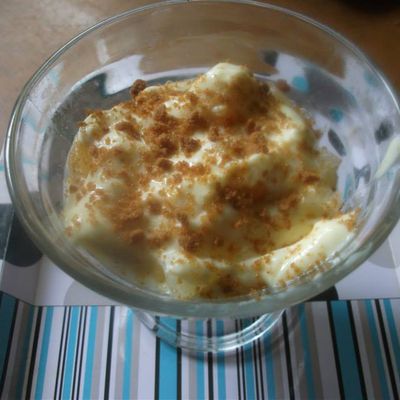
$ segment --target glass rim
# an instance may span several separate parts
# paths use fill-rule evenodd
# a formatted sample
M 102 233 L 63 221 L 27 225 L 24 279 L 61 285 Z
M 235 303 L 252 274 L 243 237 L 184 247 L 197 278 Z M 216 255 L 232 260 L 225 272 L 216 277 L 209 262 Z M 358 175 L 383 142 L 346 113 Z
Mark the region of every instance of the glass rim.
M 238 317 L 248 317 L 276 311 L 303 301 L 327 289 L 355 269 L 364 261 L 381 245 L 395 225 L 400 216 L 400 189 L 395 193 L 390 205 L 385 213 L 380 229 L 375 231 L 375 236 L 359 247 L 354 249 L 351 243 L 346 246 L 347 254 L 333 266 L 319 275 L 303 282 L 293 284 L 281 290 L 266 293 L 259 298 L 250 295 L 238 297 L 208 300 L 179 300 L 165 294 L 149 293 L 146 289 L 136 288 L 134 293 L 127 287 L 122 287 L 115 281 L 111 282 L 107 279 L 97 279 L 92 273 L 64 258 L 55 247 L 36 214 L 29 213 L 29 200 L 25 186 L 20 184 L 23 180 L 20 176 L 16 160 L 14 156 L 22 111 L 32 89 L 41 79 L 61 56 L 82 39 L 100 29 L 145 11 L 179 5 L 186 5 L 198 3 L 244 5 L 259 7 L 280 13 L 300 20 L 317 28 L 340 43 L 349 50 L 368 67 L 384 86 L 386 94 L 392 98 L 398 114 L 400 114 L 398 97 L 385 76 L 375 64 L 355 45 L 339 33 L 319 22 L 300 13 L 278 6 L 251 0 L 167 0 L 131 9 L 103 20 L 76 35 L 51 55 L 26 83 L 18 97 L 12 112 L 5 140 L 5 167 L 7 185 L 19 220 L 35 244 L 58 266 L 75 279 L 91 289 L 126 305 L 160 314 L 188 317 L 222 317 L 234 314 Z M 400 186 L 400 176 L 394 185 L 398 190 Z M 392 186 L 391 193 L 395 191 Z

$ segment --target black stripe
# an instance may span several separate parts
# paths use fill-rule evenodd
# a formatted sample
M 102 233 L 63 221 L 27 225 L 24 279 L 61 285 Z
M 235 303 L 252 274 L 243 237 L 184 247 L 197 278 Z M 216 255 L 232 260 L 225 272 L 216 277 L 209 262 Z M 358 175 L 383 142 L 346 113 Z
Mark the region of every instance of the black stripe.
M 63 315 L 63 320 L 62 324 L 61 335 L 59 351 L 57 365 L 56 377 L 55 388 L 53 398 L 57 398 L 57 394 L 59 385 L 59 377 L 61 365 L 60 361 L 61 361 L 62 356 L 63 340 L 64 342 L 65 326 L 66 320 L 67 308 L 64 308 Z
M 236 362 L 237 376 L 238 394 L 238 399 L 241 400 L 242 398 L 241 388 L 241 384 L 240 363 L 240 353 L 239 348 L 236 348 Z M 239 321 L 235 320 L 235 328 L 236 334 L 238 331 L 238 322 Z
M 207 355 L 208 367 L 208 396 L 210 400 L 214 400 L 214 392 L 213 371 L 213 354 L 209 351 Z M 212 323 L 210 319 L 208 319 L 207 322 L 207 337 L 210 339 L 212 336 Z
M 287 321 L 286 311 L 283 312 L 282 320 L 284 339 L 285 354 L 286 358 L 286 363 L 288 379 L 288 385 L 289 389 L 290 399 L 294 399 L 294 389 L 292 371 L 291 358 L 288 332 Z
M 330 327 L 331 336 L 333 345 L 333 350 L 334 354 L 335 364 L 340 395 L 341 399 L 344 399 L 344 392 L 343 381 L 340 368 L 340 363 L 339 359 L 337 341 L 335 331 L 331 302 L 327 302 L 328 315 Z
M 20 327 L 19 327 L 26 337 L 23 341 L 22 346 L 20 349 L 20 353 L 17 357 L 18 368 L 22 368 L 22 374 L 21 379 L 20 386 L 13 388 L 13 395 L 19 394 L 19 398 L 23 398 L 24 386 L 26 379 L 28 371 L 28 363 L 30 359 L 30 354 L 31 340 L 33 337 L 34 323 L 36 308 L 30 304 L 26 303 L 21 300 L 22 315 L 22 319 Z
M 79 367 L 78 375 L 77 390 L 76 398 L 79 398 L 80 394 L 81 377 L 82 373 L 83 357 L 85 345 L 86 330 L 87 318 L 88 307 L 84 305 L 84 313 L 83 328 L 81 346 L 80 356 Z
M 17 313 L 19 302 L 18 300 L 15 300 L 15 304 L 14 306 L 12 320 L 9 333 L 7 348 L 4 361 L 2 375 L 0 379 L 0 398 L 2 393 L 4 386 L 9 358 L 10 350 L 11 350 L 12 340 L 14 336 L 14 332 L 15 324 Z
M 156 340 L 155 359 L 155 374 L 154 399 L 157 400 L 159 399 L 159 388 L 160 368 L 160 340 L 158 336 L 156 336 Z M 159 324 L 159 319 L 160 318 L 156 317 L 156 324 Z
M 367 395 L 365 383 L 362 366 L 361 360 L 358 343 L 356 331 L 355 327 L 354 316 L 350 301 L 347 301 L 347 306 L 349 317 L 350 324 L 352 335 L 354 347 L 356 358 L 358 373 L 360 381 L 361 388 L 362 394 L 362 398 L 366 399 Z
M 41 324 L 42 312 L 42 308 L 40 307 L 39 306 L 36 318 L 36 322 L 34 334 L 34 338 L 32 346 L 31 357 L 28 377 L 26 393 L 26 399 L 28 399 L 32 397 L 31 393 L 33 376 L 35 365 L 38 342 Z
M 397 390 L 395 377 L 394 372 L 393 365 L 389 349 L 387 335 L 384 323 L 383 318 L 382 312 L 379 300 L 375 298 L 375 304 L 377 311 L 378 319 L 381 332 L 382 340 L 386 358 L 392 389 L 394 398 L 398 400 L 399 396 Z
M 69 329 L 70 331 L 71 310 L 71 306 L 67 306 L 67 321 L 65 334 L 64 339 L 64 347 L 62 353 L 61 369 L 59 387 L 59 393 L 58 395 L 59 399 L 62 399 L 62 395 L 63 385 L 65 370 L 65 365 L 67 350 L 68 339 L 70 334 Z
M 104 398 L 105 400 L 109 399 L 110 395 L 110 375 L 111 371 L 112 351 L 113 335 L 114 315 L 114 311 L 115 311 L 113 306 L 111 306 L 110 310 L 109 329 L 108 338 L 107 357 L 106 362 L 105 381 Z
M 245 375 L 244 356 L 244 346 L 241 346 L 240 349 L 241 359 L 242 377 L 242 383 L 243 395 L 243 399 L 246 400 L 247 396 L 246 389 L 246 379 Z M 239 329 L 241 330 L 243 329 L 242 320 L 239 320 Z
M 257 399 L 260 399 L 259 380 L 259 374 L 257 362 L 258 358 L 257 351 L 257 341 L 253 341 L 251 345 L 253 356 L 253 360 L 252 365 L 254 369 L 255 378 L 256 396 Z M 252 319 L 253 325 L 256 321 L 256 317 Z M 251 349 L 247 350 L 250 351 L 250 350 Z
M 182 399 L 182 351 L 180 347 L 177 347 L 177 398 L 178 400 Z M 177 319 L 176 322 L 176 327 L 177 335 L 180 336 L 181 330 L 181 320 Z
M 71 398 L 73 399 L 75 397 L 75 393 L 77 389 L 78 364 L 81 340 L 82 330 L 82 320 L 83 316 L 82 307 L 79 308 L 79 313 L 78 334 L 77 343 L 75 351 L 74 360 L 74 370 L 72 384 L 72 390 L 71 394 L 72 394 Z
M 258 356 L 258 360 L 260 375 L 260 385 L 261 399 L 263 400 L 265 399 L 264 384 L 263 364 L 263 356 L 261 347 L 261 338 L 259 338 L 258 340 L 257 338 Z M 268 334 L 270 333 L 266 333 L 264 334 Z

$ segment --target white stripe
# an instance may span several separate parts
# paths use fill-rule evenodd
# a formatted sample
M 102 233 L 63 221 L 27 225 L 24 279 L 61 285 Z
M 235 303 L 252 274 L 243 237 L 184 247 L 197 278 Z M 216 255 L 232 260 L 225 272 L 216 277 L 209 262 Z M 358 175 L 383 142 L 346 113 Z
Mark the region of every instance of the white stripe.
M 78 369 L 76 386 L 76 394 L 80 393 L 77 399 L 82 397 L 84 382 L 84 363 L 86 352 L 85 342 L 87 333 L 87 324 L 89 311 L 87 306 L 82 306 L 81 313 L 82 311 L 82 327 L 80 337 L 80 347 L 78 365 Z
M 81 333 L 82 329 L 82 326 L 80 326 L 80 321 L 82 317 L 82 307 L 79 307 L 78 311 L 76 327 L 76 331 L 75 348 L 74 354 L 71 367 L 72 368 L 71 385 L 71 398 L 73 393 L 76 398 L 77 386 L 76 388 L 78 378 L 77 373 L 78 375 L 79 364 L 80 342 Z M 79 348 L 78 346 L 79 343 Z
M 286 310 L 287 330 L 289 344 L 290 354 L 291 367 L 293 384 L 293 392 L 296 398 L 302 398 L 302 394 L 300 388 L 301 383 L 305 384 L 304 383 L 305 377 L 305 372 L 304 357 L 303 352 L 301 348 L 297 348 L 296 341 L 299 342 L 301 339 L 297 337 L 301 335 L 300 328 L 300 322 L 297 307 L 293 312 L 294 308 L 289 308 Z
M 132 333 L 133 337 L 133 342 L 131 348 L 131 359 L 130 372 L 131 382 L 130 387 L 131 385 L 131 391 L 130 396 L 134 398 L 138 398 L 139 382 L 139 371 L 140 367 L 139 364 L 140 360 L 139 355 L 141 344 L 141 335 L 142 323 L 133 323 L 132 327 L 133 331 Z
M 386 352 L 385 354 L 382 338 L 382 334 L 379 323 L 375 302 L 371 300 L 375 326 L 377 332 L 379 344 L 379 349 L 377 349 L 381 355 L 381 357 L 385 374 L 386 381 L 388 392 L 390 396 L 393 396 L 393 392 L 388 368 L 388 361 L 386 358 Z
M 266 350 L 264 346 L 264 336 L 263 336 L 259 339 L 260 341 L 260 352 L 259 357 L 261 357 L 261 363 L 262 361 L 260 380 L 262 380 L 264 392 L 260 393 L 262 397 L 264 394 L 264 398 L 268 399 L 268 383 L 266 367 L 266 362 L 265 358 Z M 266 333 L 270 335 L 272 335 L 272 330 L 271 333 Z M 273 330 L 277 329 L 274 326 Z M 260 391 L 261 389 L 261 384 L 260 386 Z
M 35 360 L 34 369 L 32 377 L 30 395 L 31 393 L 31 397 L 34 397 L 36 389 L 37 383 L 39 365 L 40 357 L 42 349 L 42 344 L 44 329 L 46 312 L 46 308 L 43 308 L 42 311 L 40 323 L 40 328 L 39 335 L 36 348 Z M 36 329 L 36 324 L 34 324 L 33 329 L 33 333 L 32 335 L 34 338 Z M 29 371 L 28 374 L 29 376 Z
M 61 319 L 60 330 L 60 341 L 62 333 L 64 333 L 63 340 L 61 343 L 61 352 L 59 347 L 58 351 L 57 349 L 56 357 L 58 360 L 58 355 L 60 355 L 59 363 L 60 367 L 59 366 L 58 385 L 58 389 L 56 395 L 57 398 L 61 393 L 62 395 L 62 387 L 61 380 L 63 377 L 63 364 L 65 364 L 66 360 L 66 354 L 64 354 L 66 349 L 68 336 L 68 330 L 67 330 L 69 318 L 70 318 L 70 308 L 69 308 L 61 310 L 62 316 L 65 311 L 65 323 L 64 330 L 62 330 L 62 321 Z M 57 377 L 57 370 L 55 371 L 56 375 L 56 379 Z M 65 374 L 65 369 L 64 372 Z
M 87 350 L 89 333 L 90 321 L 90 317 L 92 308 L 91 307 L 87 307 L 86 312 L 86 323 L 84 324 L 84 328 L 83 330 L 85 333 L 82 338 L 83 342 L 82 351 L 83 352 L 82 357 L 82 363 L 80 379 L 79 394 L 79 398 L 83 398 L 84 385 L 85 381 L 86 366 L 87 360 Z
M 139 357 L 138 376 L 138 399 L 150 399 L 154 398 L 155 372 L 155 357 L 156 339 L 156 335 L 141 323 L 135 315 L 133 325 L 139 324 L 140 345 L 139 350 L 139 354 L 134 356 Z M 162 398 L 162 393 L 159 394 Z
M 275 324 L 278 328 L 273 338 L 273 342 L 275 347 L 275 342 L 279 349 L 278 354 L 280 358 L 281 374 L 282 380 L 281 385 L 283 389 L 283 398 L 289 398 L 289 392 L 288 371 L 288 367 L 286 363 L 285 343 L 284 339 L 283 322 L 283 318 L 281 318 L 280 323 Z M 275 383 L 277 386 L 277 379 Z
M 111 306 L 106 306 L 104 312 L 105 317 L 103 322 L 104 326 L 103 328 L 102 343 L 102 347 L 101 368 L 100 379 L 99 386 L 100 388 L 99 395 L 104 396 L 105 385 L 106 383 L 105 379 L 107 362 L 108 342 L 109 334 L 110 320 L 111 310 Z
M 271 359 L 272 363 L 272 372 L 274 379 L 273 385 L 275 386 L 275 392 L 279 392 L 281 390 L 276 388 L 284 385 L 284 382 L 278 382 L 277 370 L 279 367 L 277 363 L 277 354 L 281 359 L 281 353 L 284 349 L 283 332 L 281 331 L 282 321 L 282 315 L 277 322 L 273 327 L 272 330 L 266 334 L 270 335 L 269 341 L 270 345 L 268 349 L 270 351 L 269 355 Z M 268 400 L 268 395 L 269 385 L 272 384 L 268 380 L 266 365 L 266 359 L 267 349 L 264 344 L 264 336 L 260 338 L 262 363 L 262 374 L 264 393 L 264 397 Z
M 204 398 L 208 398 L 208 366 L 207 353 L 199 353 L 193 357 L 204 365 L 202 365 L 203 371 L 203 387 L 202 389 L 204 394 Z M 203 338 L 207 336 L 207 326 L 206 322 L 203 321 L 205 320 L 201 320 L 202 332 L 202 336 Z M 197 382 L 197 369 L 198 367 L 196 362 L 194 364 L 194 374 L 196 382 L 196 391 L 199 384 L 199 382 Z M 196 324 L 200 322 L 194 320 L 193 323 L 193 330 L 195 333 L 197 325 Z M 197 390 L 195 393 L 197 394 Z
M 313 316 L 313 320 L 317 352 L 322 389 L 325 398 L 340 398 L 339 386 L 337 378 L 337 374 L 335 366 L 335 358 L 333 350 L 333 345 L 330 328 L 327 306 L 326 302 L 312 302 L 310 303 Z
M 373 398 L 375 395 L 373 387 L 373 381 L 370 368 L 369 366 L 370 364 L 368 356 L 368 352 L 366 346 L 363 325 L 361 318 L 360 310 L 358 301 L 353 301 L 352 304 L 355 328 L 358 344 L 359 351 L 364 378 L 367 396 Z
M 204 386 L 203 391 L 204 389 L 204 396 L 207 400 L 208 398 L 208 364 L 207 353 L 203 353 L 202 355 L 203 359 L 203 380 Z M 202 325 L 202 332 L 203 337 L 207 337 L 207 325 L 205 321 L 206 320 L 203 320 Z
M 80 309 L 81 326 L 79 331 L 79 325 L 78 328 L 77 346 L 79 342 L 79 347 L 77 347 L 77 359 L 76 371 L 75 373 L 76 377 L 74 385 L 74 396 L 77 398 L 78 391 L 81 398 L 82 396 L 84 377 L 84 358 L 86 349 L 85 348 L 85 340 L 86 332 L 84 336 L 84 334 L 86 325 L 85 322 L 85 312 L 86 314 L 86 322 L 87 324 L 87 312 L 84 306 L 81 306 Z M 80 369 L 81 358 L 82 360 L 82 365 Z
M 218 380 L 218 359 L 217 354 L 213 354 L 213 383 L 214 385 L 213 390 L 213 394 L 214 398 L 218 398 L 219 387 L 220 383 Z M 211 321 L 212 327 L 212 334 L 214 339 L 217 338 L 217 323 L 216 319 Z
M 51 398 L 54 396 L 55 384 L 56 380 L 57 366 L 59 350 L 61 343 L 61 335 L 63 315 L 63 308 L 54 308 L 53 312 L 53 316 L 50 334 L 49 341 L 48 355 L 46 363 L 46 370 L 45 377 L 43 385 L 43 398 Z M 45 321 L 45 314 L 44 317 L 43 321 Z M 46 308 L 46 312 L 49 310 Z
M 125 327 L 125 323 L 120 325 L 121 320 L 120 319 L 120 311 L 121 307 L 114 307 L 114 320 L 112 328 L 113 329 L 112 334 L 113 334 L 111 346 L 112 346 L 111 351 L 110 375 L 109 390 L 109 398 L 116 398 L 116 381 L 115 376 L 117 369 L 117 364 L 122 362 L 123 358 L 120 357 L 119 346 L 119 333 L 118 329 Z M 108 335 L 107 337 L 107 343 L 108 341 Z M 111 313 L 111 307 L 110 310 Z M 109 331 L 109 329 L 106 330 Z
M 190 381 L 189 382 L 190 376 L 190 364 L 193 360 L 193 356 L 192 358 L 187 351 L 182 351 L 182 398 L 185 399 L 189 399 L 190 397 L 190 393 L 189 389 Z M 181 321 L 181 329 L 184 333 L 189 331 L 188 320 L 186 319 Z
M 237 374 L 236 359 L 236 351 L 231 351 L 225 355 L 225 373 L 226 391 L 226 395 L 227 399 L 236 399 L 239 397 L 238 390 Z M 234 332 L 234 324 L 232 320 L 224 320 L 224 334 L 228 334 Z
M 27 359 L 26 364 L 26 369 L 24 379 L 23 388 L 21 397 L 26 397 L 26 393 L 28 380 L 29 372 L 29 367 L 31 362 L 32 354 L 33 343 L 34 339 L 34 335 L 35 323 L 37 318 L 38 308 L 35 307 L 34 310 L 32 320 L 32 329 L 29 342 Z
M 197 378 L 196 380 L 197 374 L 197 353 L 193 352 L 190 352 L 188 356 L 189 360 L 188 367 L 189 371 L 188 376 L 189 374 L 188 391 L 188 399 L 192 399 L 197 397 Z M 187 326 L 188 332 L 194 333 L 195 331 L 195 320 L 190 318 L 187 322 Z
M 113 367 L 114 374 L 114 398 L 122 398 L 123 380 L 125 354 L 126 342 L 127 344 L 126 333 L 128 307 L 115 307 L 115 313 L 114 334 L 119 338 L 115 338 L 116 342 L 117 340 L 116 346 L 113 350 L 114 355 L 114 359 L 118 360 Z
M 260 365 L 259 363 L 260 359 L 263 360 L 263 359 L 259 353 L 258 348 L 258 341 L 256 340 L 250 345 L 252 346 L 251 351 L 252 356 L 253 360 L 253 366 L 254 380 L 255 392 L 256 396 L 258 392 L 260 398 L 262 395 L 262 387 L 261 383 L 262 377 L 262 369 L 260 369 Z
M 96 334 L 96 342 L 98 341 L 100 348 L 100 354 L 98 354 L 99 360 L 98 364 L 96 366 L 96 353 L 95 355 L 93 369 L 97 371 L 98 380 L 97 382 L 93 380 L 92 385 L 92 396 L 94 396 L 97 391 L 99 397 L 104 397 L 104 392 L 106 369 L 107 353 L 108 337 L 110 317 L 110 306 L 106 307 L 98 307 L 98 319 L 97 323 L 98 327 Z M 92 377 L 97 377 L 94 373 Z M 104 321 L 101 324 L 101 319 Z

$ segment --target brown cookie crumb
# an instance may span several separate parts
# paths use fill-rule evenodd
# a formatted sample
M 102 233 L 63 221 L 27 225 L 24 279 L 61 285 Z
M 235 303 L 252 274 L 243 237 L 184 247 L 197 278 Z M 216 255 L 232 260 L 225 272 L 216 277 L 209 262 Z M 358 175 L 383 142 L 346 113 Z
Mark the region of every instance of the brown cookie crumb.
M 157 161 L 157 165 L 163 170 L 166 171 L 170 171 L 172 169 L 173 165 L 172 161 L 169 161 L 171 160 L 164 158 L 162 158 Z
M 130 89 L 130 93 L 132 97 L 133 98 L 134 98 L 142 91 L 147 87 L 145 86 L 147 86 L 145 81 L 140 79 L 136 79 Z
M 143 241 L 145 238 L 145 234 L 143 230 L 141 229 L 136 229 L 129 233 L 130 242 L 133 244 Z
M 291 88 L 287 81 L 283 79 L 278 79 L 275 83 L 276 87 L 283 92 L 287 92 L 291 90 Z
M 140 133 L 137 127 L 134 123 L 127 121 L 121 121 L 115 124 L 115 129 L 116 129 L 125 133 L 130 137 L 137 140 L 140 139 Z

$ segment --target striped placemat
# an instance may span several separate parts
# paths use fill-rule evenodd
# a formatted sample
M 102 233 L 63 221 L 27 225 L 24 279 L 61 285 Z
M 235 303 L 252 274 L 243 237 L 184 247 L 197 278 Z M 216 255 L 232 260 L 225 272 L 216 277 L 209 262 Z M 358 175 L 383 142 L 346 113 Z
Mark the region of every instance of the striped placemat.
M 103 398 L 173 399 L 178 398 L 189 399 L 216 398 L 220 399 L 333 398 L 361 398 L 397 399 L 400 392 L 400 345 L 399 341 L 400 323 L 400 299 L 317 302 L 309 302 L 287 310 L 271 333 L 247 348 L 242 348 L 229 354 L 192 354 L 172 348 L 159 340 L 139 322 L 133 311 L 125 307 L 109 306 L 34 307 L 3 293 L 0 299 L 0 380 L 1 397 L 5 399 L 18 398 L 96 399 Z M 221 332 L 225 329 L 222 321 L 213 321 L 210 328 Z M 199 332 L 207 328 L 206 323 L 183 321 L 192 324 Z

